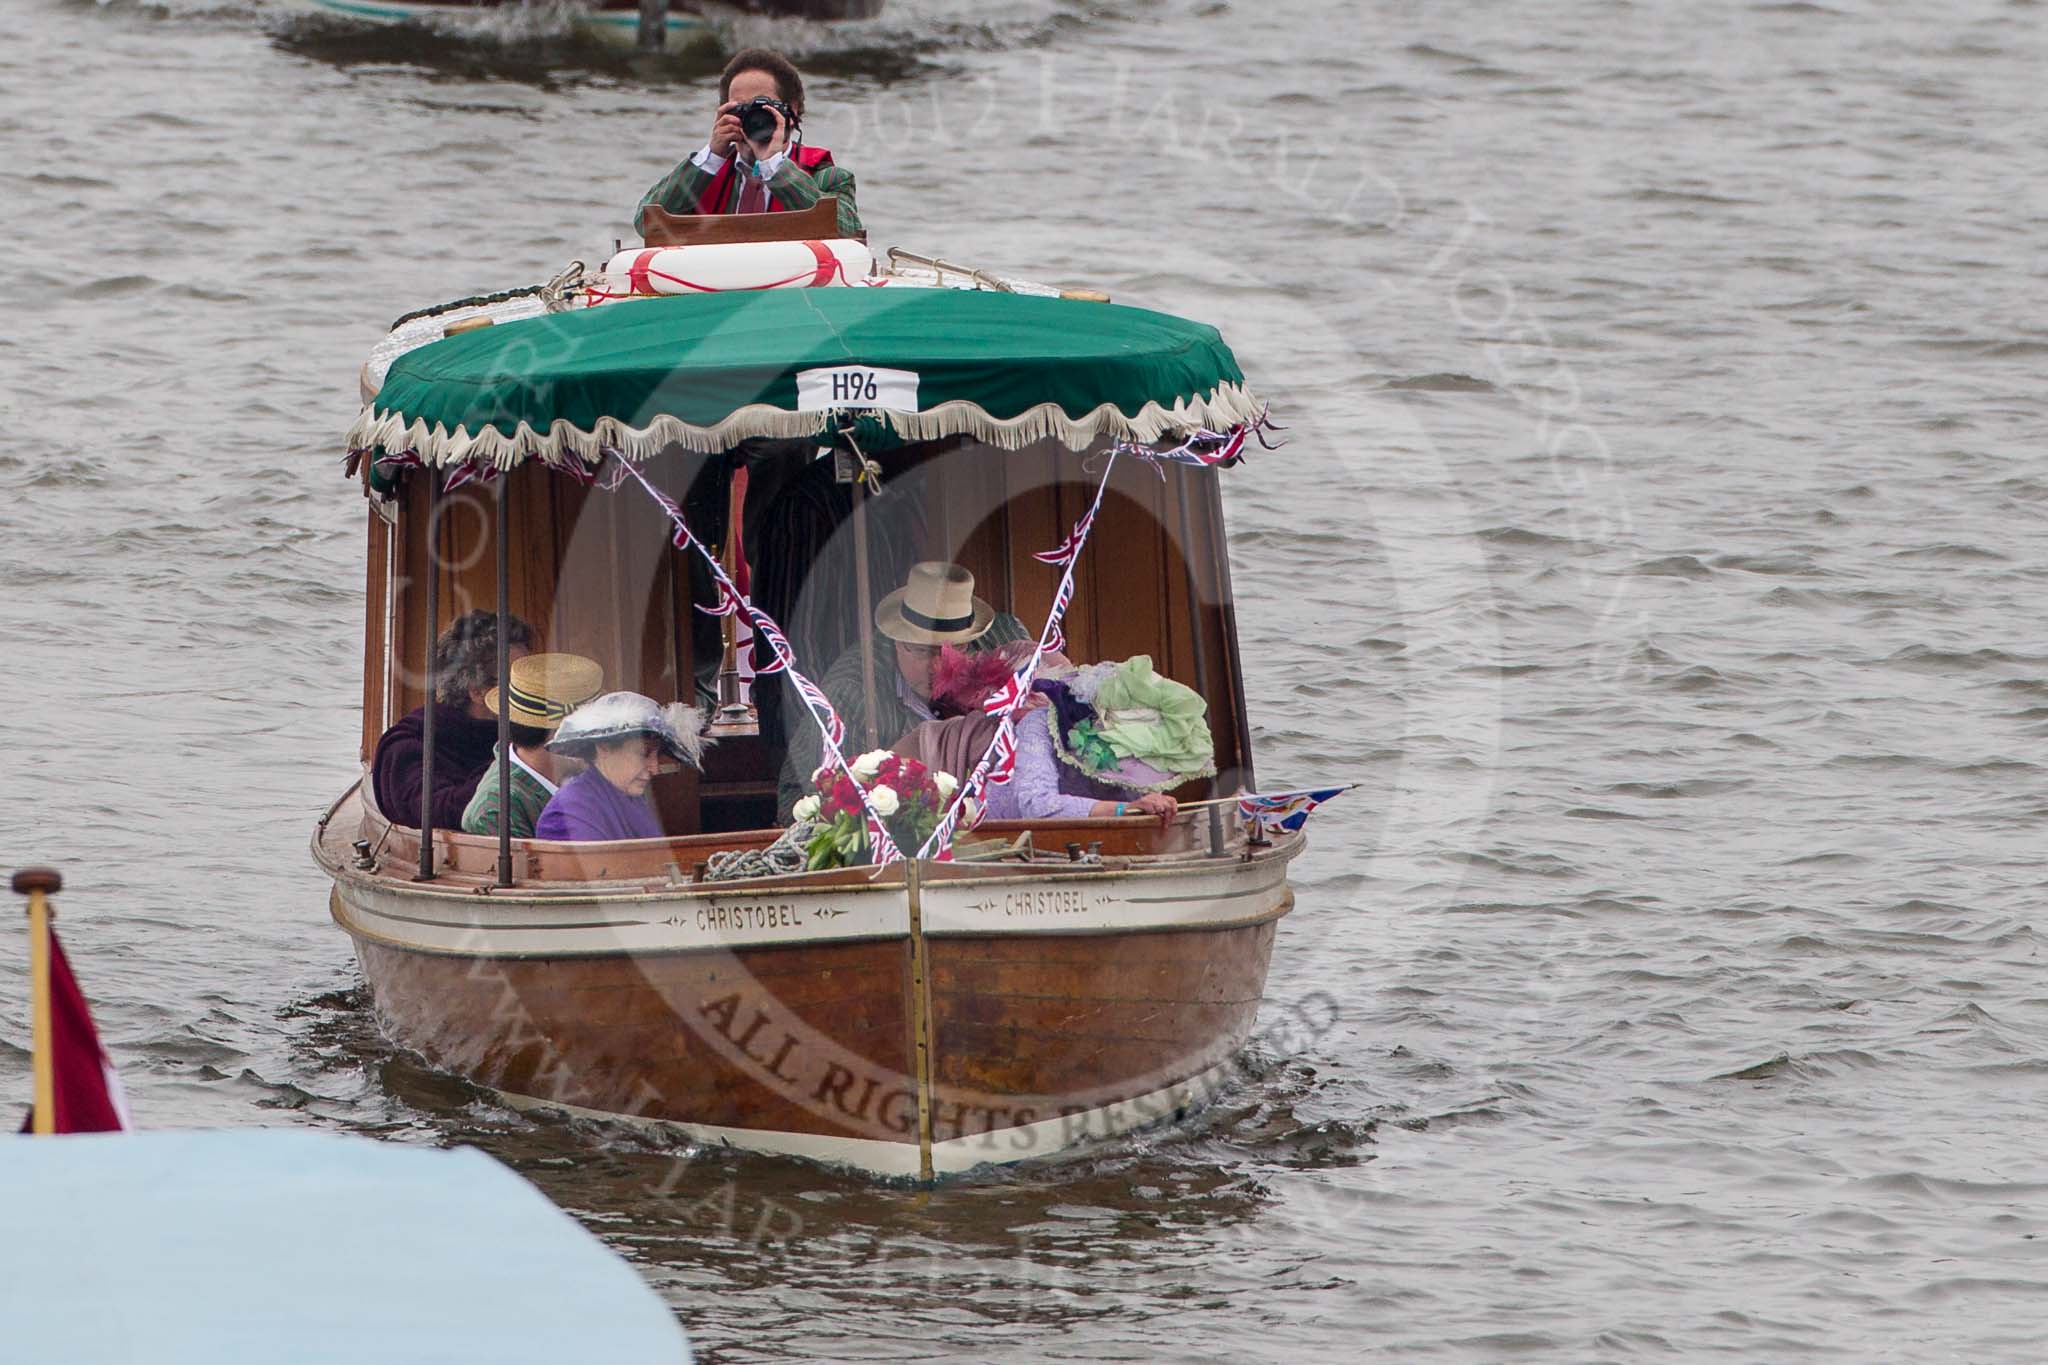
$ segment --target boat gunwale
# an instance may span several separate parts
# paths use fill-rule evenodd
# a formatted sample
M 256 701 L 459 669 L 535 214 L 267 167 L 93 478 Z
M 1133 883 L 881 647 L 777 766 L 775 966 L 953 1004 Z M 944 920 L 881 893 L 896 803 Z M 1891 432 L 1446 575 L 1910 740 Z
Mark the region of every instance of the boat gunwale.
M 910 929 L 740 944 L 723 943 L 588 950 L 551 949 L 533 950 L 482 949 L 470 951 L 426 945 L 393 938 L 351 921 L 335 909 L 342 903 L 338 886 L 330 891 L 330 917 L 346 934 L 391 950 L 426 956 L 501 961 L 535 961 L 604 958 L 627 960 L 717 954 L 732 955 L 815 950 L 843 944 L 907 941 Z M 1293 911 L 1297 899 L 1284 876 L 1277 887 L 1281 895 L 1273 908 L 1239 919 L 1135 926 L 1065 926 L 1056 933 L 1058 937 L 1092 938 L 1160 934 L 1200 933 L 1240 929 L 1279 920 Z M 1002 929 L 978 930 L 924 929 L 923 938 L 952 941 L 1005 940 L 1046 937 L 1055 935 Z M 601 928 L 602 924 L 546 927 Z M 452 929 L 478 926 L 441 924 Z
M 333 878 L 409 896 L 532 909 L 555 905 L 634 904 L 653 902 L 748 898 L 770 894 L 868 894 L 905 889 L 903 875 L 886 867 L 873 869 L 867 878 L 849 880 L 846 867 L 718 881 L 664 882 L 656 878 L 530 881 L 503 888 L 475 874 L 445 873 L 434 883 L 352 867 L 345 859 L 328 859 L 322 847 L 332 820 L 352 794 L 363 797 L 361 780 L 323 815 L 312 840 L 314 860 Z M 1287 864 L 1305 848 L 1305 833 L 1286 832 L 1266 844 L 1226 856 L 1180 852 L 1158 855 L 1117 855 L 1115 861 L 990 864 L 986 873 L 976 865 L 922 860 L 921 876 L 931 887 L 947 890 L 1013 885 L 1020 880 L 1097 884 L 1104 879 L 1155 879 L 1192 873 Z M 388 829 L 401 829 L 363 799 L 364 821 L 382 820 Z M 1103 820 L 1104 826 L 1124 826 L 1128 821 Z M 554 841 L 515 841 L 515 847 Z

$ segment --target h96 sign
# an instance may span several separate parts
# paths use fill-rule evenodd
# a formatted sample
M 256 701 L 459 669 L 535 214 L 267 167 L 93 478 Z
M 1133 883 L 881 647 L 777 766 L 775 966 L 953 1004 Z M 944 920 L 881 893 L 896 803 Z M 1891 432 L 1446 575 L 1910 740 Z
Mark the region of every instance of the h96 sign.
M 797 373 L 798 407 L 799 411 L 819 411 L 850 408 L 881 408 L 909 412 L 918 411 L 919 376 L 916 372 L 872 366 L 842 365 L 804 370 Z

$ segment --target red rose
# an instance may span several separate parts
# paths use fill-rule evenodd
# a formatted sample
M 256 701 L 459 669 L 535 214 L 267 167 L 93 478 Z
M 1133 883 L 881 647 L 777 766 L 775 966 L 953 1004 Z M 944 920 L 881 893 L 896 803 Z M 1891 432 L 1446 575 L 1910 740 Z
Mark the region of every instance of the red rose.
M 826 799 L 822 804 L 822 810 L 836 815 L 840 813 L 856 814 L 863 808 L 859 790 L 851 780 L 842 773 L 837 776 Z

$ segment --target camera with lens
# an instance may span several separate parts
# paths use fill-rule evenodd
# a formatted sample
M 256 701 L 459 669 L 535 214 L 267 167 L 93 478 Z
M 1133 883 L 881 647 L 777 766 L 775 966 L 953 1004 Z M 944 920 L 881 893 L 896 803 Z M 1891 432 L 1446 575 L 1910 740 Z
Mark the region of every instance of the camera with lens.
M 761 96 L 737 106 L 732 112 L 740 120 L 743 133 L 749 142 L 759 144 L 770 142 L 776 133 L 776 120 L 774 111 L 779 112 L 787 125 L 793 129 L 798 122 L 789 105 L 780 100 L 765 96 Z

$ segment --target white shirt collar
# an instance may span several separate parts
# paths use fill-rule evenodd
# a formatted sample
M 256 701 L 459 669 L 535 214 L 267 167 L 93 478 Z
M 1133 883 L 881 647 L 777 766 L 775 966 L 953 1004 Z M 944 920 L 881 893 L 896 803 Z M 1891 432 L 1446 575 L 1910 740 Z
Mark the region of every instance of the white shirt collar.
M 541 784 L 551 797 L 559 790 L 556 784 L 522 759 L 516 749 L 507 749 L 512 761 Z

